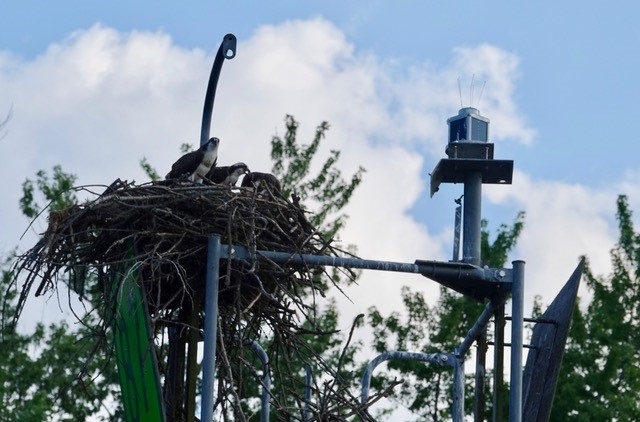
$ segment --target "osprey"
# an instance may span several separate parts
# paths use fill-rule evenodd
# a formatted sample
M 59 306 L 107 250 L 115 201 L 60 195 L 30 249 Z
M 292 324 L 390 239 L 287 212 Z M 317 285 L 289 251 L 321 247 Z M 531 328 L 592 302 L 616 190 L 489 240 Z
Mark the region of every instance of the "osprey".
M 244 162 L 239 162 L 230 166 L 212 167 L 206 177 L 208 179 L 213 183 L 231 186 L 235 186 L 235 185 L 241 175 L 249 173 L 248 167 Z
M 255 172 L 251 172 L 246 174 L 242 182 L 241 187 L 253 187 L 257 189 L 259 193 L 264 193 L 265 191 L 269 191 L 273 194 L 281 194 L 281 187 L 280 183 L 274 175 L 267 173 Z
M 166 175 L 166 179 L 173 179 L 185 177 L 198 183 L 202 183 L 203 177 L 205 177 L 212 167 L 214 167 L 216 162 L 219 143 L 219 139 L 213 136 L 197 150 L 188 153 L 179 158 L 172 166 L 171 171 Z

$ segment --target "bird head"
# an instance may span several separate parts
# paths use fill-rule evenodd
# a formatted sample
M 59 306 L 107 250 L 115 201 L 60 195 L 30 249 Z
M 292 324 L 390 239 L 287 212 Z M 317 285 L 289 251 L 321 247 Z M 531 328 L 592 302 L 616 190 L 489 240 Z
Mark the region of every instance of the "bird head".
M 204 144 L 203 144 L 201 148 L 207 151 L 212 151 L 217 149 L 219 145 L 220 141 L 218 137 L 212 137 Z
M 235 173 L 239 175 L 245 174 L 251 172 L 246 164 L 242 162 L 238 162 L 230 166 L 230 171 L 231 173 Z

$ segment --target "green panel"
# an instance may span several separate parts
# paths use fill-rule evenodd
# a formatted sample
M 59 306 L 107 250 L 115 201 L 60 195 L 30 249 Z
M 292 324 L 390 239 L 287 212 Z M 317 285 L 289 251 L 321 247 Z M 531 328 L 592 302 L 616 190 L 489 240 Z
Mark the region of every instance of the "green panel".
M 115 350 L 126 421 L 130 422 L 139 421 L 164 421 L 163 403 L 155 353 L 150 331 L 148 312 L 141 288 L 137 282 L 137 272 L 131 264 L 124 275 L 119 273 L 114 281 L 114 288 L 118 288 L 117 301 L 117 312 L 115 320 Z M 125 277 L 120 283 L 121 276 Z

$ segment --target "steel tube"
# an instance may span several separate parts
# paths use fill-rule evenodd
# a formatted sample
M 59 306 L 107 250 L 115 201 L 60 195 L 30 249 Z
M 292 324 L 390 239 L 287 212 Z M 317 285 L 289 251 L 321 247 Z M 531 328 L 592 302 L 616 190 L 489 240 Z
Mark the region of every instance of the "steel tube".
M 493 314 L 493 312 L 496 306 L 493 302 L 488 302 L 483 311 L 465 337 L 457 349 L 457 355 L 462 358 L 466 353 L 476 339 L 482 332 L 484 330 Z
M 270 400 L 271 380 L 269 366 L 269 359 L 267 354 L 260 344 L 253 340 L 247 340 L 244 341 L 244 345 L 251 348 L 261 361 L 263 374 L 261 381 L 262 386 L 261 397 L 261 405 L 260 422 L 269 422 L 270 404 Z
M 373 371 L 380 363 L 389 360 L 413 360 L 420 361 L 442 365 L 453 365 L 449 362 L 452 360 L 450 356 L 446 354 L 436 353 L 432 354 L 412 352 L 402 351 L 391 351 L 382 353 L 368 363 L 362 378 L 361 404 L 365 404 L 367 402 L 369 395 L 370 383 Z
M 463 257 L 462 261 L 476 265 L 481 265 L 481 203 L 482 181 L 482 172 L 474 171 L 465 175 L 464 189 L 463 230 Z
M 459 351 L 456 349 L 456 356 L 454 359 L 455 362 L 453 372 L 453 379 L 454 377 L 453 391 L 452 420 L 455 422 L 462 422 L 464 419 L 464 381 L 465 377 L 464 372 L 464 359 L 459 357 Z
M 461 279 L 502 282 L 509 281 L 511 276 L 511 270 L 487 268 L 481 268 L 468 263 L 418 260 L 414 263 L 407 263 L 366 259 L 306 254 L 294 254 L 287 252 L 257 250 L 255 255 L 279 263 L 285 263 L 315 266 L 327 266 L 410 273 L 418 273 L 429 278 L 435 278 L 444 277 L 452 279 Z M 252 256 L 247 247 L 236 245 L 221 245 L 221 259 L 251 260 Z
M 206 275 L 205 280 L 206 284 L 205 297 L 204 331 L 203 372 L 202 388 L 201 411 L 201 421 L 206 422 L 211 422 L 213 418 L 214 397 L 216 353 L 218 307 L 219 273 L 220 251 L 220 236 L 216 234 L 209 236 L 208 241 Z
M 306 254 L 294 254 L 287 252 L 257 250 L 257 255 L 279 263 L 290 263 L 308 265 L 320 265 L 338 267 L 367 269 L 374 270 L 414 273 L 420 273 L 420 266 L 414 263 L 405 263 L 386 261 L 371 260 L 365 259 Z M 251 255 L 246 247 L 232 245 L 234 246 L 222 245 L 222 258 L 241 259 L 250 259 Z
M 258 253 L 272 260 L 282 262 L 289 262 L 310 265 L 324 265 L 338 267 L 344 267 L 386 271 L 416 273 L 420 272 L 418 266 L 412 263 L 405 263 L 371 260 L 355 258 L 334 257 L 328 256 L 304 255 L 295 255 L 285 252 L 261 252 Z
M 453 249 L 452 262 L 458 262 L 460 258 L 460 237 L 462 221 L 462 205 L 457 205 L 455 209 L 454 228 L 454 234 Z
M 504 314 L 506 305 L 502 304 L 496 309 L 494 316 L 494 344 L 494 374 L 493 397 L 493 422 L 502 422 L 504 418 L 502 413 L 503 401 L 503 396 L 502 392 L 504 384 L 504 332 L 505 318 Z
M 216 91 L 221 69 L 225 59 L 231 59 L 235 57 L 236 41 L 236 37 L 232 34 L 226 34 L 223 39 L 214 60 L 208 84 L 204 103 L 202 120 L 200 141 L 200 145 L 204 145 L 209 140 L 212 114 Z
M 523 319 L 524 291 L 524 270 L 525 262 L 520 260 L 513 261 L 514 275 L 513 273 L 512 291 L 511 356 L 510 392 L 509 409 L 509 422 L 520 422 L 522 419 L 522 393 L 523 371 L 522 365 L 523 337 L 524 324 Z
M 485 396 L 486 380 L 486 364 L 487 344 L 486 327 L 480 334 L 477 339 L 475 384 L 474 389 L 474 421 L 479 422 L 484 421 L 484 417 L 486 406 Z

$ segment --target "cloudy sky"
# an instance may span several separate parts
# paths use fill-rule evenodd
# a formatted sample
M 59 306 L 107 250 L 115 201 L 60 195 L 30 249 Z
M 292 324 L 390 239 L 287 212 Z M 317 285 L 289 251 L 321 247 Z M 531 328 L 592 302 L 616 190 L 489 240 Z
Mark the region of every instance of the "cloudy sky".
M 4 193 L 0 208 L 0 252 L 31 246 L 44 224 L 37 224 L 19 241 L 28 223 L 17 210 L 22 180 L 57 164 L 79 176 L 78 184 L 108 184 L 117 178 L 146 182 L 138 160 L 144 156 L 164 174 L 176 158 L 181 142 L 198 143 L 203 100 L 211 64 L 224 34 L 233 32 L 238 38 L 237 56 L 223 65 L 212 123 L 212 133 L 221 139 L 220 163 L 246 161 L 253 170 L 270 170 L 269 148 L 271 135 L 284 133 L 284 114 L 293 114 L 301 124 L 301 139 L 309 142 L 316 126 L 324 119 L 332 124 L 322 150 L 341 149 L 340 167 L 347 176 L 361 165 L 368 171 L 347 212 L 351 216 L 342 241 L 357 245 L 361 257 L 409 262 L 419 259 L 450 260 L 455 199 L 462 194 L 462 185 L 443 185 L 434 198 L 429 198 L 429 174 L 445 153 L 447 121 L 461 106 L 476 106 L 491 121 L 490 132 L 496 157 L 516 161 L 512 186 L 484 186 L 483 213 L 493 231 L 500 223 L 511 223 L 520 209 L 527 212 L 525 231 L 510 259 L 526 260 L 526 303 L 539 293 L 549 303 L 569 276 L 582 253 L 588 255 L 596 273 L 608 273 L 609 251 L 616 241 L 615 202 L 617 194 L 627 194 L 634 209 L 640 209 L 637 116 L 640 109 L 639 56 L 633 44 L 640 37 L 639 4 L 627 4 L 624 9 L 602 2 L 582 2 L 579 8 L 562 2 L 541 1 L 525 4 L 494 2 L 459 3 L 415 1 L 396 3 L 380 1 L 194 2 L 182 6 L 170 1 L 110 2 L 57 1 L 54 9 L 38 1 L 28 0 L 5 5 L 0 16 L 0 116 L 12 115 L 0 136 L 0 175 Z M 374 304 L 387 311 L 400 309 L 400 287 L 407 284 L 436 298 L 437 284 L 411 275 L 367 273 L 350 293 L 353 303 L 341 301 L 345 315 L 356 315 Z

